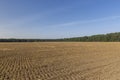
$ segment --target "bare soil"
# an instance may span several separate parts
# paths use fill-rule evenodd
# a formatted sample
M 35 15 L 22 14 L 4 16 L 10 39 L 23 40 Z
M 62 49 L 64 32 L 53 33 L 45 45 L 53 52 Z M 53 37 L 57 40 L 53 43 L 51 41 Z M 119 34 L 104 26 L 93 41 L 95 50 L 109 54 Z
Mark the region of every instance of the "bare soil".
M 32 43 L 0 43 L 0 80 L 120 80 L 120 43 L 118 42 L 83 42 L 85 43 L 79 42 L 34 42 Z

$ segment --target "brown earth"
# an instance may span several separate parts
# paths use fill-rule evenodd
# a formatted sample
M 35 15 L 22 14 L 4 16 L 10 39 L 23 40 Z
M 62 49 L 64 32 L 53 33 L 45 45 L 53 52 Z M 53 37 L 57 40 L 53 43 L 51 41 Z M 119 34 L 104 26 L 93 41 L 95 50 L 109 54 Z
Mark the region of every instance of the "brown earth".
M 46 43 L 38 42 L 34 42 L 32 43 L 0 43 L 0 80 L 120 80 L 120 43 L 118 42 L 107 42 L 109 43 L 101 42 L 84 42 L 86 43 L 78 42 L 44 42 Z

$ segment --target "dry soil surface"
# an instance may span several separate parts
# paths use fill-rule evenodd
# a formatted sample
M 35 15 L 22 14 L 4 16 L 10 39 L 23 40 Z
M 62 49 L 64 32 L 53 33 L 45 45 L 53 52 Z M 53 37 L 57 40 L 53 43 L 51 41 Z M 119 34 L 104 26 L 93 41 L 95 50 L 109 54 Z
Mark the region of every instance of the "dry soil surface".
M 111 42 L 85 42 L 86 43 L 78 42 L 44 42 L 46 43 L 38 42 L 35 42 L 31 43 L 0 43 L 0 80 L 120 80 L 120 43 L 118 42 L 113 43 Z

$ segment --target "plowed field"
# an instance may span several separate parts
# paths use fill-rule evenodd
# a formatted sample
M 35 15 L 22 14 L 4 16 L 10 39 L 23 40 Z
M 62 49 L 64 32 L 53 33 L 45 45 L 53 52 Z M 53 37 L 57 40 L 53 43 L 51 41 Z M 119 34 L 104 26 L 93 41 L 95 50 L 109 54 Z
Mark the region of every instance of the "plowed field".
M 31 43 L 0 43 L 0 80 L 120 80 L 120 43 L 114 42 L 116 43 L 108 42 L 109 43 L 101 42 L 84 42 L 86 43 L 78 42 L 44 42 L 46 43 L 38 42 L 35 42 Z

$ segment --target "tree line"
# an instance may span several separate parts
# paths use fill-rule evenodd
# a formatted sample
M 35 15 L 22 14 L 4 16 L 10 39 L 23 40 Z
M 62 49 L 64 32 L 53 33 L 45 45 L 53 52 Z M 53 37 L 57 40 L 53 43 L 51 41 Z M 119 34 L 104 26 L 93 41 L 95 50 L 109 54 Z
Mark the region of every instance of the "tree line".
M 120 40 L 120 32 L 118 32 L 114 33 L 105 34 L 95 35 L 90 36 L 78 37 L 70 38 L 56 39 L 0 39 L 0 42 L 63 42 L 61 41 L 66 42 L 73 42 L 71 41 L 80 42 L 119 42 Z

